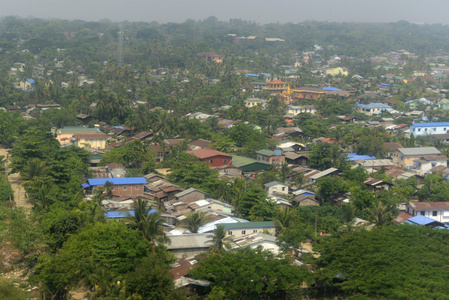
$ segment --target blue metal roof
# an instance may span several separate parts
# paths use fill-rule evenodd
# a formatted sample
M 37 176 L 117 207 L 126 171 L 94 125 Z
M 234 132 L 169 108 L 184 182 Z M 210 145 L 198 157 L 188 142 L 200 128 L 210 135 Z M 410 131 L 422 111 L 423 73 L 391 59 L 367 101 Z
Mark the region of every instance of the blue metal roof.
M 387 83 L 380 83 L 380 86 L 389 86 L 389 84 Z
M 434 223 L 441 223 L 444 227 L 444 224 L 431 218 L 420 215 L 418 215 L 408 219 L 405 223 L 421 225 L 428 225 Z
M 371 103 L 366 105 L 364 104 L 359 104 L 356 106 L 361 107 L 367 109 L 387 109 L 391 108 L 390 106 L 382 103 Z
M 142 184 L 146 184 L 147 182 L 145 178 L 143 177 L 131 177 L 127 178 L 108 178 L 92 179 L 88 179 L 88 185 L 91 186 L 100 186 L 104 185 L 108 181 L 115 185 L 125 185 Z
M 449 122 L 428 122 L 424 123 L 412 123 L 412 126 L 417 127 L 438 127 L 440 126 L 445 127 L 443 126 L 449 127 Z
M 259 77 L 259 74 L 255 74 L 247 73 L 244 75 L 247 77 Z
M 35 85 L 35 80 L 30 78 L 26 80 L 28 81 L 26 82 L 28 82 L 33 85 L 34 83 Z
M 359 155 L 356 153 L 348 153 L 347 156 L 350 161 L 361 160 L 373 160 L 378 159 L 374 156 L 364 155 Z
M 342 90 L 335 87 L 329 87 L 331 86 L 323 88 L 323 90 L 328 91 L 340 91 Z
M 129 215 L 133 216 L 135 215 L 135 211 L 134 210 L 131 210 L 127 211 L 111 211 L 104 214 L 106 218 L 125 218 Z M 150 214 L 151 214 L 157 211 L 158 210 L 151 210 L 147 213 Z

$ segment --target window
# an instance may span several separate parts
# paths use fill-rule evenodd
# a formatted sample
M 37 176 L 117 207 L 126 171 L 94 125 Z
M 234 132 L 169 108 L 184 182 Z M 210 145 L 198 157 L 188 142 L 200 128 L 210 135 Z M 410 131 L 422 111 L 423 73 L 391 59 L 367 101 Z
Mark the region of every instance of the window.
M 433 128 L 433 131 L 436 131 L 436 128 Z
M 224 158 L 223 163 L 226 163 L 226 159 L 225 160 Z
M 432 214 L 432 216 L 435 216 L 433 217 L 437 216 L 437 211 L 433 211 Z
M 126 185 L 125 187 L 124 185 L 123 190 L 126 191 L 127 189 Z
M 427 132 L 427 128 L 425 128 L 424 131 Z
M 420 130 L 422 129 L 418 128 L 418 132 L 422 131 Z
M 209 163 L 212 163 L 214 161 L 210 160 L 209 159 Z
M 135 187 L 136 190 L 139 190 L 139 186 L 137 184 Z
M 232 235 L 232 231 L 228 231 L 228 235 Z
M 446 128 L 442 129 L 445 131 L 448 129 Z
M 423 217 L 425 215 L 425 211 L 421 211 L 420 213 Z
M 242 232 L 241 232 L 243 235 L 246 234 L 246 230 L 242 230 Z
M 252 231 L 254 232 L 252 233 L 257 233 L 257 229 L 256 229 Z
M 285 191 L 285 187 L 282 187 L 282 191 Z

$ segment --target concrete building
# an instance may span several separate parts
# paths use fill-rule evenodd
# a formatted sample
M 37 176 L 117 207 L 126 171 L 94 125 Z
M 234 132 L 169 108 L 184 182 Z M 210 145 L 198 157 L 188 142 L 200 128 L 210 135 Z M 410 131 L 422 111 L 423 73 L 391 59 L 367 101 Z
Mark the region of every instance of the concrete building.
M 412 134 L 416 137 L 417 136 L 436 135 L 441 134 L 445 134 L 449 133 L 449 122 L 430 122 L 428 123 L 412 123 L 412 125 L 410 128 L 410 134 Z

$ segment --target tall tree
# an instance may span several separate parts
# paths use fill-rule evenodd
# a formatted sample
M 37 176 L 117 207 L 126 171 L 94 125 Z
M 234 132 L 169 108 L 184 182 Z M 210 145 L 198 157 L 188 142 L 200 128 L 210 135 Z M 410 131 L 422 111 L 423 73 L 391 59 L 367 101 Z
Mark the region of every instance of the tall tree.
M 210 216 L 208 216 L 205 212 L 201 211 L 193 211 L 185 214 L 185 219 L 182 220 L 181 225 L 183 227 L 187 229 L 191 232 L 193 233 L 197 233 L 199 228 L 203 226 L 212 220 Z

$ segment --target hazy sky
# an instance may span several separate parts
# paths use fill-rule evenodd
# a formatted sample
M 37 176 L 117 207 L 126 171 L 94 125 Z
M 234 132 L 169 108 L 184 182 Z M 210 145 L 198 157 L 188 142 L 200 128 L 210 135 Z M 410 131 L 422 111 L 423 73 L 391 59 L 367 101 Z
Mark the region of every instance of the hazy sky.
M 115 21 L 156 21 L 161 23 L 170 22 L 182 22 L 188 19 L 199 20 L 213 15 L 220 20 L 227 21 L 231 18 L 237 18 L 254 21 L 260 23 L 291 22 L 295 23 L 310 20 L 346 22 L 389 22 L 403 20 L 420 23 L 436 23 L 449 24 L 447 13 L 449 6 L 449 0 L 306 0 L 224 0 L 220 1 L 212 0 L 73 0 L 0 0 L 0 16 L 6 16 L 11 15 L 23 17 L 28 17 L 68 19 L 79 19 L 89 21 L 97 21 L 105 18 Z

